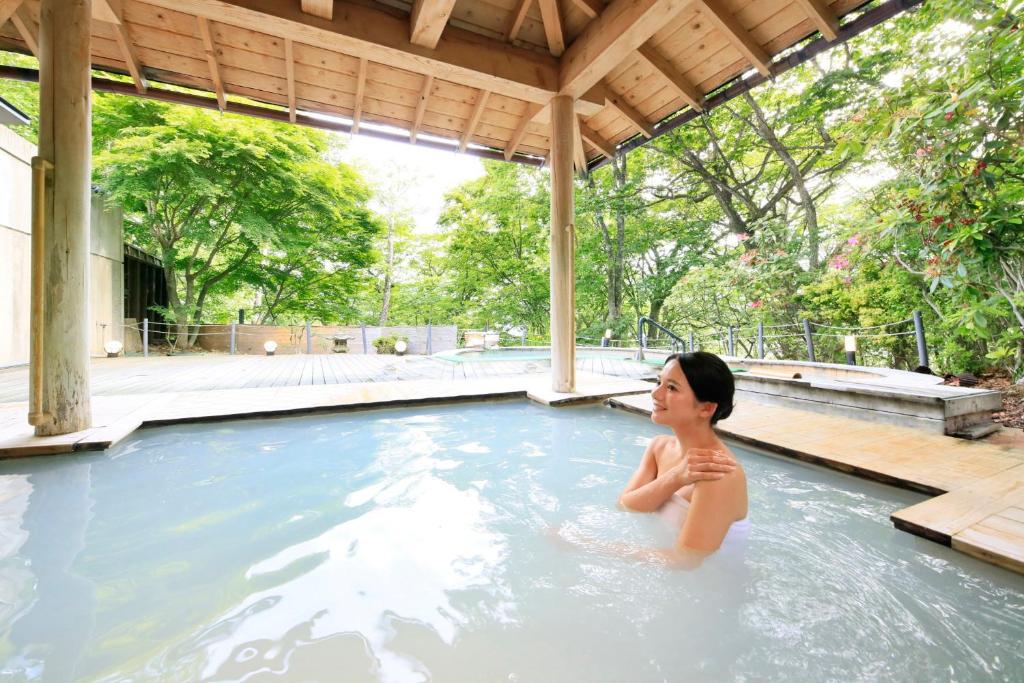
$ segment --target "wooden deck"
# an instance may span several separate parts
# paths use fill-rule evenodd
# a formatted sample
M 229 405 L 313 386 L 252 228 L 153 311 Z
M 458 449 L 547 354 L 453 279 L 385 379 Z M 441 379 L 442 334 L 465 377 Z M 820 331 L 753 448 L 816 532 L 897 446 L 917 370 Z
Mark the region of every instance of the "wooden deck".
M 103 358 L 94 358 L 91 363 L 92 396 L 233 389 L 305 386 L 434 379 L 444 381 L 472 380 L 499 377 L 546 374 L 551 368 L 537 361 L 451 362 L 424 356 L 409 356 L 346 354 L 302 354 L 263 356 L 206 354 L 197 355 Z M 577 371 L 628 378 L 654 376 L 653 368 L 635 362 L 606 358 L 577 359 Z M 0 402 L 28 401 L 28 366 L 0 370 Z
M 1019 573 L 1024 573 L 1024 449 L 971 442 L 918 430 L 749 402 L 740 403 L 732 416 L 717 427 L 724 436 L 743 443 L 879 481 L 932 494 L 934 498 L 894 513 L 891 518 L 897 528 L 928 538 Z M 649 415 L 652 407 L 649 394 L 613 398 L 610 402 L 619 407 Z

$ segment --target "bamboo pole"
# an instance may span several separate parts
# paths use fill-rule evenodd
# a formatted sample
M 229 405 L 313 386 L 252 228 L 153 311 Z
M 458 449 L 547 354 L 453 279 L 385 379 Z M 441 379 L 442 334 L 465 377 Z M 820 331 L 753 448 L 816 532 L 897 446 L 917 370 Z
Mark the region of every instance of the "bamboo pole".
M 552 387 L 554 391 L 568 393 L 575 392 L 575 319 L 574 236 L 573 157 L 575 115 L 573 98 L 562 95 L 551 100 L 551 211 L 550 286 Z
M 32 369 L 40 377 L 40 412 L 47 416 L 34 426 L 36 435 L 58 435 L 87 429 L 91 424 L 89 380 L 89 244 L 91 201 L 91 135 L 90 40 L 91 0 L 42 0 L 40 7 L 40 87 L 39 156 L 52 163 L 52 192 L 48 193 L 41 232 L 44 270 L 33 277 L 42 277 L 46 298 L 46 307 L 33 313 L 32 327 L 41 331 L 41 357 Z

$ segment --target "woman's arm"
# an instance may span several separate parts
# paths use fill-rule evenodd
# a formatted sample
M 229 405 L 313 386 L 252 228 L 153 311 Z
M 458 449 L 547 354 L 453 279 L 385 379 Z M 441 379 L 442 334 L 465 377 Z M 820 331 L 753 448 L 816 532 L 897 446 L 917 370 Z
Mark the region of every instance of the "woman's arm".
M 650 512 L 656 510 L 677 490 L 683 485 L 675 482 L 676 474 L 667 477 L 668 473 L 663 473 L 659 477 L 655 455 L 657 439 L 653 439 L 648 445 L 642 457 L 640 464 L 627 484 L 619 499 L 619 504 L 630 511 L 639 512 Z
M 743 481 L 736 478 L 740 475 L 731 475 L 716 481 L 703 481 L 696 484 L 693 490 L 691 504 L 676 544 L 678 549 L 702 552 L 713 552 L 719 548 L 735 518 L 735 499 L 737 486 Z
M 736 465 L 735 460 L 727 452 L 710 449 L 689 449 L 682 462 L 664 472 L 657 472 L 657 464 L 654 454 L 654 440 L 645 452 L 638 469 L 619 498 L 620 505 L 633 512 L 652 512 L 659 508 L 677 491 L 683 487 L 699 481 L 709 481 L 721 479 L 734 470 Z

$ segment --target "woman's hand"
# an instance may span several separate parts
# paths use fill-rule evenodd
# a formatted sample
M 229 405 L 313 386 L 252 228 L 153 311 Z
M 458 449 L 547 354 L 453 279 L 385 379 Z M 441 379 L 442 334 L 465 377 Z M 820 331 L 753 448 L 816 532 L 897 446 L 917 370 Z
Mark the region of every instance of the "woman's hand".
M 701 481 L 720 479 L 735 470 L 737 464 L 735 460 L 728 452 L 714 449 L 691 448 L 686 451 L 683 461 L 668 472 L 678 480 L 681 487 Z

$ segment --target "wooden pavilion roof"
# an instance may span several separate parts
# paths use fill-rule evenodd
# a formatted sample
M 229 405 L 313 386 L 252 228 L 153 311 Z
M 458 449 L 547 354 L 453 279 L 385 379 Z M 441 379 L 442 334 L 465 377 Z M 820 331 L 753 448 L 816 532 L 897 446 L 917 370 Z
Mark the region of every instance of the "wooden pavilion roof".
M 651 137 L 663 121 L 684 110 L 701 111 L 708 95 L 753 69 L 768 77 L 780 52 L 817 33 L 832 41 L 843 18 L 866 3 L 862 0 L 612 0 L 456 0 L 347 0 L 94 0 L 91 51 L 94 68 L 130 75 L 141 94 L 158 82 L 214 93 L 219 107 L 233 109 L 226 97 L 237 96 L 283 108 L 292 121 L 309 119 L 308 114 L 326 114 L 348 118 L 355 133 L 366 123 L 406 130 L 411 143 L 426 135 L 447 139 L 461 150 L 519 160 L 542 160 L 550 151 L 548 103 L 558 93 L 577 97 L 577 167 L 613 154 L 617 145 L 637 136 Z M 0 0 L 0 49 L 37 52 L 39 0 Z

